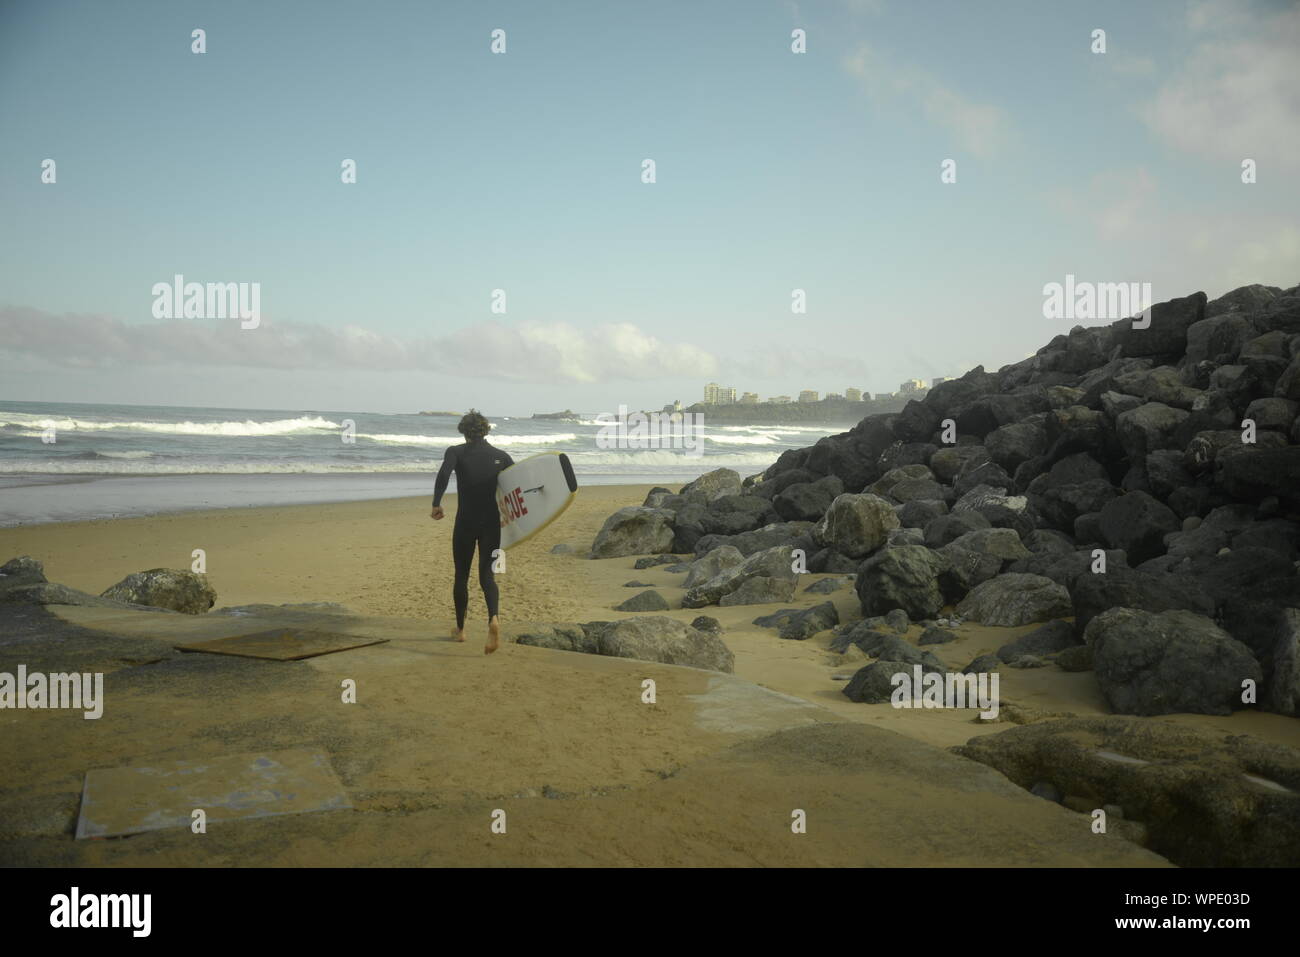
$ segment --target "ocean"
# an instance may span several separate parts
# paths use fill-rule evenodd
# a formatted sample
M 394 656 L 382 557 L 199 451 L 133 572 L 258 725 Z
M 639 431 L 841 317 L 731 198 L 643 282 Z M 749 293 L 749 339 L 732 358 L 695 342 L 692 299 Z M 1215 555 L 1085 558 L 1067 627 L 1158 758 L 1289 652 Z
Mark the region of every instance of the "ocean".
M 444 448 L 461 442 L 455 415 L 386 414 L 331 410 L 260 410 L 0 401 L 0 525 L 140 515 L 187 509 L 339 501 L 430 494 Z M 603 448 L 597 440 L 603 426 L 592 412 L 569 422 L 496 415 L 489 440 L 518 460 L 545 450 L 568 453 L 581 484 L 681 484 L 713 468 L 730 467 L 744 476 L 764 470 L 786 449 L 808 446 L 822 436 L 845 431 L 844 427 L 704 425 L 701 455 L 674 448 Z

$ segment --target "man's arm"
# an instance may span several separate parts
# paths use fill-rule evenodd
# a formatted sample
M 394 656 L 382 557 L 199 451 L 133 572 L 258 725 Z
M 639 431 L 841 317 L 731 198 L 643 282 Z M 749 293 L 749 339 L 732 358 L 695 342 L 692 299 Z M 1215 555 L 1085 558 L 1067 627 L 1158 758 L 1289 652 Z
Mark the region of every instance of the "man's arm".
M 434 508 L 438 508 L 448 485 L 450 477 L 455 467 L 455 453 L 453 448 L 447 448 L 435 482 L 435 490 L 432 504 Z

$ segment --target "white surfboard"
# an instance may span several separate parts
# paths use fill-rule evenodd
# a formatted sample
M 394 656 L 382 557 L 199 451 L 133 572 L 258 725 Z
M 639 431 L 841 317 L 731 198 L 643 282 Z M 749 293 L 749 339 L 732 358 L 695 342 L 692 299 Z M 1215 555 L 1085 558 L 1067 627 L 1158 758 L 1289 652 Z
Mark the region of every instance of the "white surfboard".
M 498 474 L 497 502 L 501 521 L 501 548 L 507 549 L 526 541 L 546 527 L 566 510 L 576 496 L 577 481 L 567 455 L 556 452 L 543 452 L 516 463 Z

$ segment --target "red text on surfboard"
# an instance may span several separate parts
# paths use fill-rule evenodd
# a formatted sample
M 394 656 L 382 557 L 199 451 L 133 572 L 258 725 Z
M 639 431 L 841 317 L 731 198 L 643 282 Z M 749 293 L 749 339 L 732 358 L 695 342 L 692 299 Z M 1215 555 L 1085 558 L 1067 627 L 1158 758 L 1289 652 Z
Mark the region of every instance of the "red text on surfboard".
M 499 504 L 502 519 L 501 524 L 504 526 L 528 513 L 527 509 L 523 502 L 521 488 L 517 487 L 500 497 Z

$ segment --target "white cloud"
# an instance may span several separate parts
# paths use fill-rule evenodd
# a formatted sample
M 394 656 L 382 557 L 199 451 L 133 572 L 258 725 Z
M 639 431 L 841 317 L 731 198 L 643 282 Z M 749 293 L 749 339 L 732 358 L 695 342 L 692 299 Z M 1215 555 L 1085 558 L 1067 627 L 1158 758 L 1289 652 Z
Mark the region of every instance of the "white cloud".
M 257 329 L 243 330 L 236 320 L 177 320 L 129 324 L 103 315 L 55 315 L 28 308 L 0 308 L 0 350 L 17 355 L 42 359 L 60 366 L 79 368 L 165 365 L 231 366 L 293 370 L 423 370 L 488 379 L 541 383 L 587 383 L 714 375 L 718 364 L 711 354 L 690 344 L 664 342 L 629 323 L 609 323 L 588 331 L 562 322 L 480 323 L 437 337 L 401 339 L 353 325 L 337 328 L 264 319 Z
M 1300 4 L 1247 15 L 1241 3 L 1230 4 L 1216 1 L 1193 4 L 1188 11 L 1188 27 L 1198 42 L 1178 71 L 1170 75 L 1138 113 L 1154 132 L 1173 147 L 1217 160 L 1237 162 L 1246 157 L 1277 166 L 1300 167 L 1300 83 L 1296 82 L 1297 53 L 1300 49 Z
M 918 67 L 893 62 L 865 44 L 844 60 L 844 68 L 859 80 L 867 93 L 877 101 L 900 100 L 918 107 L 931 122 L 948 130 L 962 148 L 979 157 L 991 157 L 1004 147 L 1010 135 L 1011 122 L 1005 111 L 996 105 L 977 101 L 947 85 L 936 76 Z

